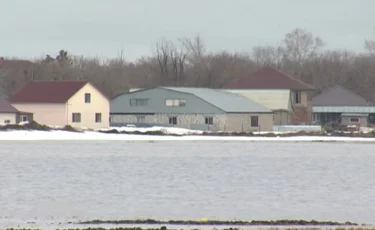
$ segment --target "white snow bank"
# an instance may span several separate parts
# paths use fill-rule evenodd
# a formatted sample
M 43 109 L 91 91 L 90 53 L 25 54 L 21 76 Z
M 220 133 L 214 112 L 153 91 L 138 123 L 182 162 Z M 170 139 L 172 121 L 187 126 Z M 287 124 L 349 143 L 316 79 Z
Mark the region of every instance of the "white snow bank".
M 140 128 L 142 127 L 136 127 L 132 126 L 134 127 L 111 127 L 108 129 L 99 129 L 102 130 L 117 130 L 120 132 L 124 132 L 122 131 L 129 132 L 136 132 L 136 131 L 144 133 L 147 132 L 151 132 L 160 131 L 164 133 L 165 134 L 186 135 L 197 134 L 202 134 L 203 132 L 204 131 L 187 129 L 182 128 L 172 127 L 157 127 L 159 126 Z
M 145 135 L 123 134 L 109 134 L 90 131 L 80 133 L 64 131 L 24 131 L 18 130 L 16 131 L 4 131 L 0 132 L 0 141 L 20 140 L 28 141 L 29 140 L 107 140 L 130 141 L 275 141 L 304 142 L 315 141 L 330 142 L 334 141 L 343 142 L 371 142 L 375 143 L 375 138 L 340 137 L 318 136 L 304 136 L 282 137 L 258 137 L 254 136 L 250 137 L 230 136 L 198 136 L 200 135 L 192 136 L 167 136 Z

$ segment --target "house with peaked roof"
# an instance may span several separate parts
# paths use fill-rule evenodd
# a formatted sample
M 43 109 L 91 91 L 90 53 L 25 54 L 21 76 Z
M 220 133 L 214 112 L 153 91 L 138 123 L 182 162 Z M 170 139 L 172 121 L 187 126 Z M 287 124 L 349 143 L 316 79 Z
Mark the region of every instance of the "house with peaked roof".
M 41 124 L 52 126 L 64 126 L 69 125 L 78 128 L 105 128 L 109 127 L 109 112 L 110 100 L 99 89 L 89 82 L 85 81 L 32 81 L 8 98 L 9 102 L 18 110 L 33 113 L 34 120 Z
M 0 99 L 0 125 L 14 124 L 18 124 L 21 122 L 28 122 L 32 121 L 33 117 L 33 113 L 29 113 L 21 112 L 14 107 L 5 99 Z
M 313 119 L 314 121 L 323 125 L 334 123 L 346 125 L 356 125 L 362 127 L 367 127 L 368 123 L 375 124 L 375 103 L 351 91 L 344 87 L 339 85 L 334 86 L 326 89 L 320 94 L 312 99 L 313 107 Z
M 225 91 L 239 94 L 248 97 L 256 102 L 265 106 L 273 111 L 275 115 L 274 125 L 305 124 L 311 123 L 312 117 L 312 106 L 308 96 L 309 92 L 314 91 L 314 87 L 283 72 L 271 67 L 264 67 L 250 74 L 237 78 L 226 84 L 222 87 Z
M 220 90 L 207 88 L 171 87 L 159 87 L 148 89 L 141 89 L 120 95 L 114 98 L 111 102 L 110 113 L 111 125 L 116 126 L 130 125 L 143 126 L 171 126 L 199 130 L 224 131 L 249 132 L 254 131 L 272 131 L 273 123 L 273 114 L 271 110 L 241 95 L 231 93 Z

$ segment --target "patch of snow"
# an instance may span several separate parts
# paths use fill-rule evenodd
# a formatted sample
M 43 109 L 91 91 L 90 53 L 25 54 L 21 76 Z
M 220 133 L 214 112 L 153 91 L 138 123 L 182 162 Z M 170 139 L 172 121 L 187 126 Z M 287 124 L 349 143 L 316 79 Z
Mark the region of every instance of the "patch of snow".
M 88 131 L 80 133 L 64 131 L 32 131 L 19 130 L 15 131 L 4 131 L 0 132 L 0 141 L 4 140 L 8 141 L 13 140 L 55 140 L 95 140 L 132 141 L 275 141 L 298 142 L 309 142 L 313 141 L 324 142 L 366 142 L 375 143 L 375 138 L 344 137 L 320 136 L 303 136 L 281 137 L 267 137 L 251 136 L 247 137 L 243 136 L 202 136 L 198 135 L 188 136 L 172 136 L 150 135 L 120 134 L 109 134 L 92 131 Z
M 120 132 L 141 132 L 143 133 L 148 132 L 152 132 L 159 131 L 165 134 L 182 135 L 200 134 L 204 133 L 202 132 L 204 131 L 187 129 L 175 127 L 161 127 L 157 126 L 149 127 L 142 127 L 128 126 L 124 126 L 122 127 L 111 127 L 108 129 L 98 129 L 101 130 L 116 130 Z
M 360 132 L 367 133 L 374 132 L 374 128 L 366 127 L 360 127 Z
M 19 122 L 18 125 L 26 125 L 30 123 L 27 121 L 22 121 L 24 122 Z

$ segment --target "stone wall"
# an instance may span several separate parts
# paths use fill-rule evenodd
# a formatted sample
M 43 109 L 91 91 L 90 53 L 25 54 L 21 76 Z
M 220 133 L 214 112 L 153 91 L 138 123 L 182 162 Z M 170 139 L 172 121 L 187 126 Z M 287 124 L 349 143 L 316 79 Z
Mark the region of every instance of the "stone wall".
M 261 114 L 237 113 L 229 113 L 231 114 L 227 114 L 227 120 L 226 124 L 225 131 L 244 132 L 253 132 L 268 131 L 272 131 L 273 127 L 273 113 Z M 252 127 L 251 124 L 251 116 L 258 116 L 258 126 L 256 127 Z
M 228 114 L 167 114 L 133 115 L 111 114 L 111 124 L 121 125 L 134 124 L 138 126 L 171 126 L 191 129 L 195 129 L 215 131 L 233 131 L 237 132 L 264 131 L 272 131 L 273 123 L 273 113 L 263 114 L 254 114 L 244 113 L 240 114 L 236 113 L 230 113 Z M 258 116 L 258 127 L 251 127 L 251 116 Z M 205 117 L 213 117 L 213 125 L 209 125 L 205 124 Z M 177 125 L 169 124 L 169 117 L 177 117 Z M 141 116 L 145 118 L 141 121 L 136 118 Z
M 226 121 L 226 114 L 177 114 L 170 113 L 166 114 L 157 114 L 143 115 L 137 114 L 133 115 L 123 114 L 111 114 L 111 124 L 121 125 L 132 124 L 143 125 L 141 124 L 150 125 L 171 126 L 184 128 L 191 129 L 198 129 L 215 131 L 224 130 Z M 205 117 L 213 117 L 213 125 L 209 125 L 205 124 Z M 177 124 L 175 125 L 169 123 L 169 117 L 177 117 Z M 139 117 L 144 117 L 140 121 Z

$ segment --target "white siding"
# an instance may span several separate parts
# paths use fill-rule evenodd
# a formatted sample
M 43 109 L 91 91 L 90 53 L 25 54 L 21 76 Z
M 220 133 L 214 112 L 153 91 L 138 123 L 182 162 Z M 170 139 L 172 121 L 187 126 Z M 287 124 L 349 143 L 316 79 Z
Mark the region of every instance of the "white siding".
M 225 91 L 242 95 L 266 107 L 271 110 L 289 110 L 291 109 L 290 102 L 290 90 L 268 90 L 246 89 L 242 90 L 228 89 L 223 90 Z

